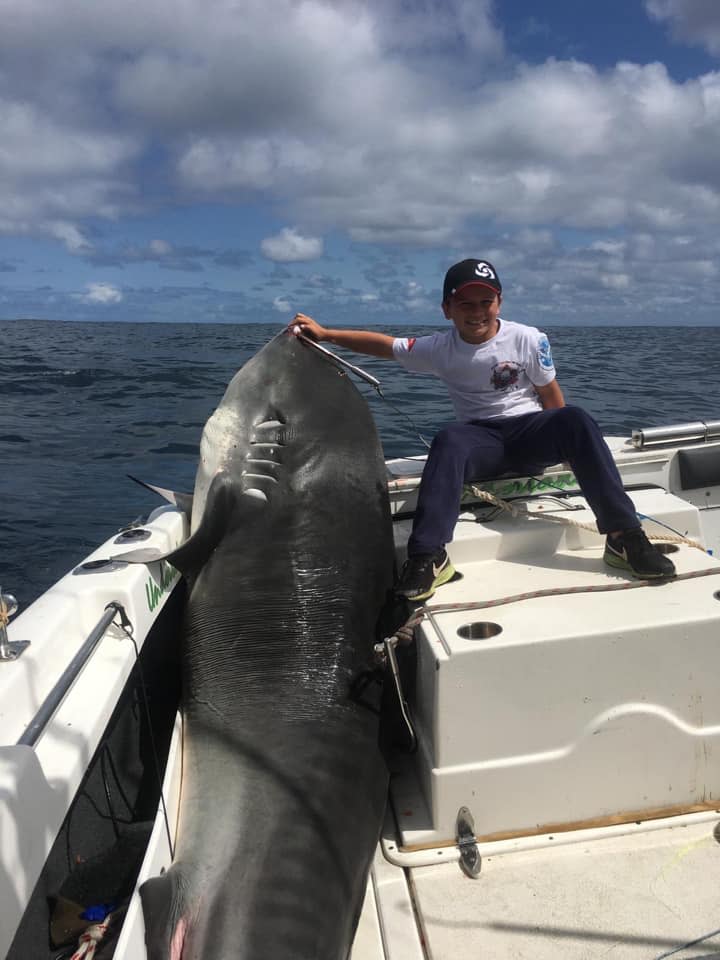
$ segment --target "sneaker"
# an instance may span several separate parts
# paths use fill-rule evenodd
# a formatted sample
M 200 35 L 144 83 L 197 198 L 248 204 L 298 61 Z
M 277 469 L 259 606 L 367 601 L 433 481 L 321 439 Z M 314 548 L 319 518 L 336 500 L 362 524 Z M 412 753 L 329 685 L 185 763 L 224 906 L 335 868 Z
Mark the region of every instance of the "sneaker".
M 395 589 L 396 593 L 403 595 L 408 599 L 418 601 L 427 599 L 433 595 L 437 587 L 449 581 L 455 575 L 455 571 L 444 549 L 435 554 L 425 554 L 408 557 L 404 565 Z
M 603 559 L 606 564 L 616 568 L 629 570 L 635 578 L 642 579 L 673 577 L 676 573 L 674 564 L 649 541 L 643 529 L 640 527 L 624 531 L 619 537 L 607 537 Z

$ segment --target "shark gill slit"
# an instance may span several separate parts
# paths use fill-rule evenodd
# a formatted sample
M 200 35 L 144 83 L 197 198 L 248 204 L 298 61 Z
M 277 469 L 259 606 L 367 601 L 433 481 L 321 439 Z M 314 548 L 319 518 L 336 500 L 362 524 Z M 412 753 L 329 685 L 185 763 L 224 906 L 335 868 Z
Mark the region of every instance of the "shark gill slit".
M 251 457 L 248 453 L 246 459 L 247 465 L 254 465 L 258 470 L 267 472 L 274 476 L 274 468 L 282 466 L 281 461 L 277 460 L 263 459 Z
M 256 473 L 243 470 L 241 474 L 242 481 L 243 483 L 248 480 L 259 481 L 268 481 L 271 483 L 278 483 L 277 478 L 268 473 Z
M 253 424 L 254 429 L 270 429 L 275 428 L 282 427 L 286 425 L 286 421 L 277 418 L 275 419 L 270 419 L 266 420 Z
M 277 440 L 274 442 L 258 441 L 254 436 L 250 441 L 251 446 L 260 450 L 258 451 L 263 451 L 267 450 L 269 455 L 275 455 L 277 448 L 281 448 L 285 446 L 284 442 Z

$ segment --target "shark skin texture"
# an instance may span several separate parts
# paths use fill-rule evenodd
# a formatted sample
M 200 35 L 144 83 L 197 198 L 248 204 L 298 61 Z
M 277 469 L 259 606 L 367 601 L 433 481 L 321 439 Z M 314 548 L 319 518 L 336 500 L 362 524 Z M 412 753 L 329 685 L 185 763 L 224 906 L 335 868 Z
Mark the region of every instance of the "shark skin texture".
M 182 635 L 184 739 L 182 788 L 175 857 L 171 869 L 141 886 L 149 960 L 345 960 L 350 951 L 387 797 L 388 774 L 379 744 L 379 695 L 352 696 L 353 682 L 371 663 L 378 621 L 392 591 L 394 567 L 391 520 L 382 450 L 368 405 L 340 367 L 285 331 L 271 341 L 238 371 L 203 432 L 194 495 L 181 501 L 192 514 L 190 539 L 166 558 L 183 573 L 189 590 Z

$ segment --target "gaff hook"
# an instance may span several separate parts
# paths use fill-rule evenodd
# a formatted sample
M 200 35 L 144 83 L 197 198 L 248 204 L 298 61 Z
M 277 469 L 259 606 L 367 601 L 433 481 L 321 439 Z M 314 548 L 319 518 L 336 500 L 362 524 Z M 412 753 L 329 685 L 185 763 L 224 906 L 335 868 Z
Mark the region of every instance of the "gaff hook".
M 380 393 L 380 381 L 367 372 L 345 360 L 301 332 L 299 327 L 294 327 L 293 332 L 296 337 L 303 342 L 311 346 L 319 352 L 330 358 L 336 363 L 346 368 L 368 383 Z

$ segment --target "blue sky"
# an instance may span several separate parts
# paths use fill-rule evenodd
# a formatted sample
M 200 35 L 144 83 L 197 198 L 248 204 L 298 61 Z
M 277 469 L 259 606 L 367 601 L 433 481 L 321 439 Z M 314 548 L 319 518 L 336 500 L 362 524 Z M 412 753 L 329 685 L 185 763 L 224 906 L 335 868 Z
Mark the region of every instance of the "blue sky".
M 720 285 L 720 2 L 713 0 L 173 0 L 0 0 L 0 318 L 284 323 L 299 309 L 332 326 L 443 324 L 439 303 L 443 271 L 456 260 L 476 255 L 493 261 L 505 286 L 504 317 L 538 324 L 717 324 Z

